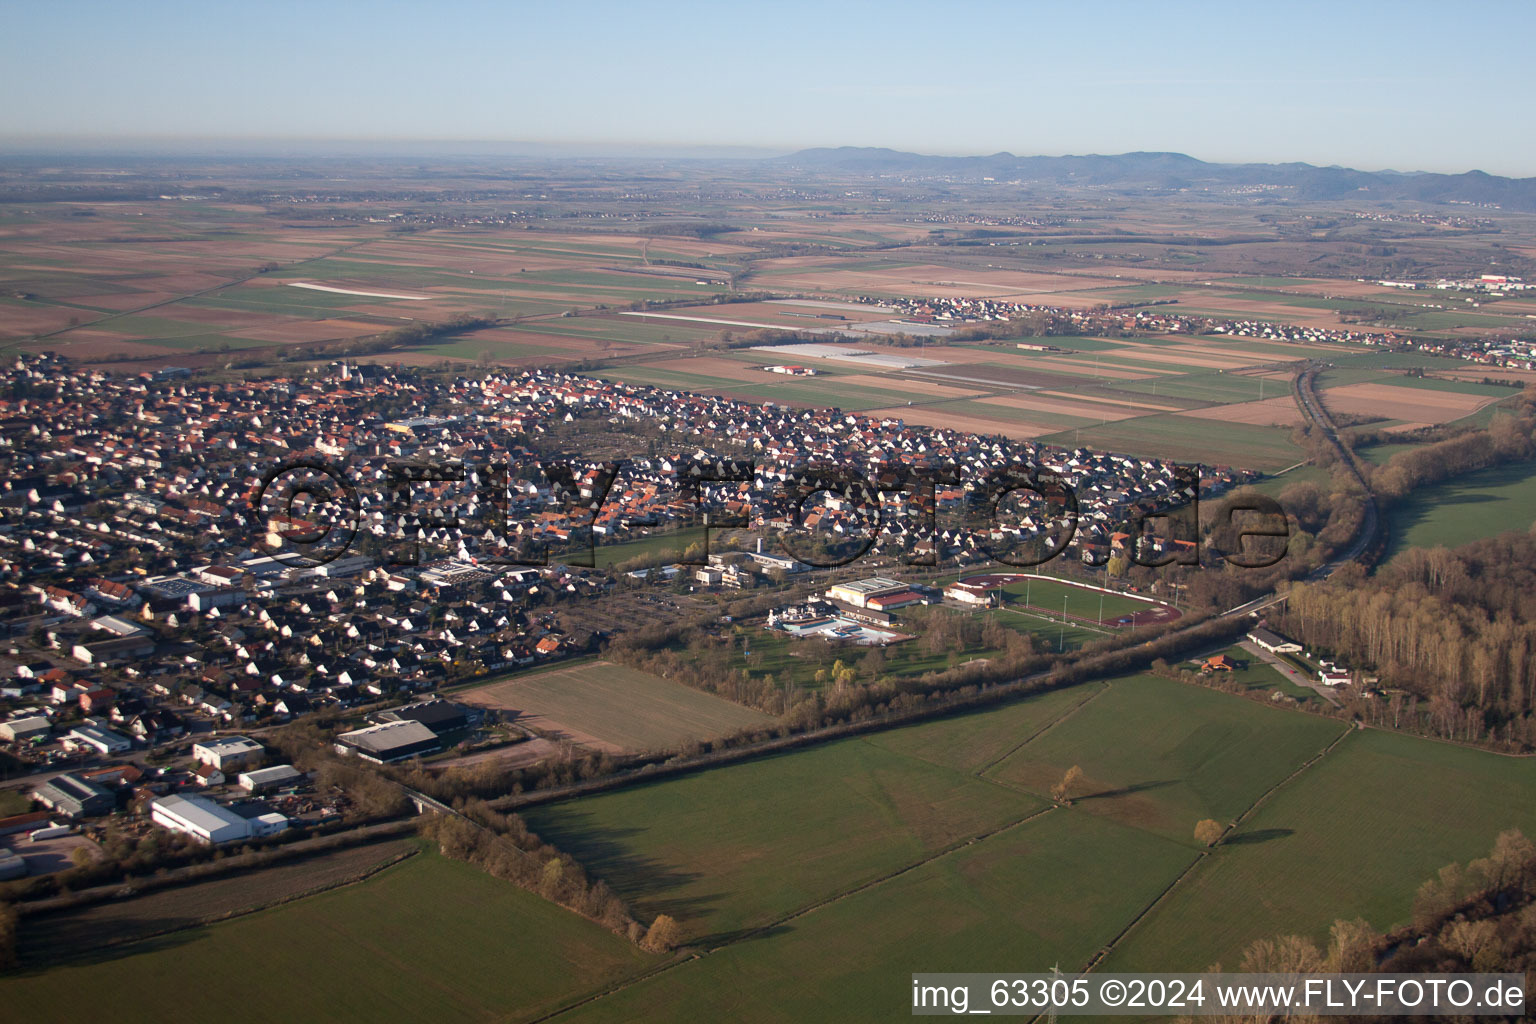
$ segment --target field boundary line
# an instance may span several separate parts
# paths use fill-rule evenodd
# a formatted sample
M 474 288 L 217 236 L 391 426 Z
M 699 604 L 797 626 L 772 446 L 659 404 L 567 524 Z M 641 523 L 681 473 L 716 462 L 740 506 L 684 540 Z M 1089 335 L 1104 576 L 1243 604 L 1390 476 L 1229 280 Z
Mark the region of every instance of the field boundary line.
M 1127 935 L 1172 894 L 1175 889 L 1200 865 L 1208 860 L 1212 854 L 1238 826 L 1248 818 L 1275 793 L 1319 762 L 1357 730 L 1352 725 L 1287 776 L 1276 783 L 1258 797 L 1226 827 L 1219 840 L 1208 849 L 1200 850 L 1196 858 L 1160 893 L 1127 923 L 1125 927 L 1098 951 L 1084 967 L 1084 972 L 1090 971 L 1112 954 Z
M 1358 730 L 1352 723 L 1344 729 L 1336 738 L 1311 758 L 1262 794 L 1236 818 L 1232 821 L 1214 846 L 1218 846 L 1279 790 L 1311 768 Z
M 537 1017 L 527 1019 L 525 1024 L 540 1024 L 588 1004 L 618 993 L 673 969 L 749 940 L 765 936 L 781 926 L 809 915 L 828 906 L 868 891 L 973 845 L 1019 827 L 1060 809 L 1060 805 L 1050 804 L 1020 818 L 956 841 L 930 854 L 900 868 L 828 896 L 757 926 L 740 931 L 728 939 L 693 953 L 685 958 L 675 959 L 648 972 L 631 977 L 604 990 Z
M 1100 680 L 1098 689 L 1043 725 L 1017 744 L 998 757 L 976 770 L 973 774 L 978 777 L 986 777 L 985 773 L 1002 763 L 1031 743 L 1042 735 L 1073 716 L 1085 706 L 1111 688 L 1113 684 L 1108 680 Z
M 366 881 L 378 874 L 418 855 L 422 849 L 413 846 L 341 880 L 315 886 L 254 905 L 222 913 L 199 916 L 174 926 L 120 938 L 109 938 L 98 944 L 80 948 L 77 954 L 50 961 L 50 965 L 77 962 L 91 959 L 89 954 L 121 947 L 191 929 L 229 921 Z M 179 889 L 194 888 L 196 885 L 175 887 Z M 207 880 L 211 882 L 225 879 L 216 878 Z
M 77 330 L 98 326 L 114 319 L 142 314 L 147 311 L 201 297 L 229 288 L 233 288 L 263 276 L 265 272 L 260 270 L 240 276 L 223 283 L 131 309 L 108 313 L 95 319 L 1 345 L 0 350 L 12 348 L 19 344 L 46 340 Z M 297 261 L 280 269 L 287 270 L 339 256 L 361 247 L 380 240 L 376 237 L 351 243 L 336 250 Z

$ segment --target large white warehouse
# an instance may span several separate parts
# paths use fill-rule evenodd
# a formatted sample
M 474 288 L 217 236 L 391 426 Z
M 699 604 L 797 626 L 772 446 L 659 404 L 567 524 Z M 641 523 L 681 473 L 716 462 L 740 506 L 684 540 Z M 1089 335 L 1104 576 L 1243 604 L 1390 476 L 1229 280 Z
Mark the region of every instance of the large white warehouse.
M 287 819 L 280 814 L 268 813 L 253 819 L 246 819 L 204 797 L 167 796 L 152 801 L 152 820 L 163 827 L 192 835 L 205 843 L 217 844 L 268 835 L 287 828 Z

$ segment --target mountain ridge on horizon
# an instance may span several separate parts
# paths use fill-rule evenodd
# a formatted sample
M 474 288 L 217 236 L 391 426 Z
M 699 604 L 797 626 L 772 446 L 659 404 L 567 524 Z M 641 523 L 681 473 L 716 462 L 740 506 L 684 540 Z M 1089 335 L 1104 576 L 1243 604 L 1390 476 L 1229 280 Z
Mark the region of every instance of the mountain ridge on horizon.
M 1111 155 L 1017 156 L 1008 152 L 971 156 L 933 156 L 880 147 L 812 147 L 770 160 L 779 164 L 813 170 L 836 170 L 875 174 L 902 173 L 988 177 L 999 179 L 1176 190 L 1215 186 L 1276 186 L 1291 189 L 1296 199 L 1403 199 L 1429 202 L 1482 203 L 1520 211 L 1536 211 L 1536 178 L 1509 178 L 1474 169 L 1454 174 L 1424 171 L 1364 171 L 1335 165 L 1323 167 L 1302 162 L 1272 163 L 1215 163 L 1175 152 L 1141 151 Z

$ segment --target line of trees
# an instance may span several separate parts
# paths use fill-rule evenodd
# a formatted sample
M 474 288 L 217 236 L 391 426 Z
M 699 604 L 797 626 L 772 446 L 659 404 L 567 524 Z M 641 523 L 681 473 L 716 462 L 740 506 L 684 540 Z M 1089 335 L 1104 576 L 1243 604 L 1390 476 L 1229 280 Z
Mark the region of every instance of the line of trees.
M 494 877 L 509 881 L 594 921 L 638 944 L 644 941 L 646 930 L 635 920 L 628 907 L 603 881 L 590 879 L 583 868 L 573 857 L 540 840 L 517 815 L 501 814 L 479 799 L 465 801 L 459 814 L 431 814 L 422 816 L 420 834 L 438 846 L 443 855 L 476 865 Z
M 1510 461 L 1526 461 L 1536 457 L 1536 388 L 1528 387 L 1514 401 L 1510 409 L 1496 414 L 1487 429 L 1466 432 L 1435 443 L 1397 453 L 1383 465 L 1370 471 L 1369 485 L 1381 501 L 1389 503 L 1403 498 L 1416 489 L 1456 476 Z
M 472 330 L 494 326 L 497 321 L 492 317 L 457 314 L 443 322 L 417 322 L 379 334 L 335 341 L 300 344 L 283 349 L 279 355 L 282 361 L 299 361 L 333 357 L 349 357 L 375 354 L 400 349 L 409 348 Z

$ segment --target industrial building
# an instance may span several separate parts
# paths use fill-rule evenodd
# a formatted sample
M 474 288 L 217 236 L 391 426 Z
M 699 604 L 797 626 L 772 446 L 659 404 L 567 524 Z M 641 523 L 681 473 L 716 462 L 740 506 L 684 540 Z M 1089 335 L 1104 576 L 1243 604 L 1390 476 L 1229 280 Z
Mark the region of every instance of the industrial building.
M 0 723 L 0 740 L 24 742 L 40 735 L 45 736 L 50 732 L 51 726 L 50 720 L 45 715 L 33 715 L 11 719 Z
M 237 780 L 239 786 L 252 793 L 260 792 L 291 785 L 297 785 L 305 780 L 306 776 L 291 765 L 284 764 L 255 770 L 239 774 Z
M 105 757 L 132 749 L 131 740 L 111 730 L 87 724 L 82 724 L 72 729 L 64 738 L 64 744 L 68 747 L 88 746 Z
M 198 743 L 193 746 L 193 756 L 198 763 L 211 765 L 226 773 L 259 766 L 264 756 L 264 751 L 260 744 L 244 736 L 231 736 Z
M 441 736 L 447 733 L 467 728 L 471 723 L 470 711 L 462 706 L 438 697 L 387 710 L 378 714 L 380 722 L 393 722 L 414 721 L 426 726 L 436 735 Z
M 116 806 L 116 800 L 111 792 L 89 781 L 70 775 L 60 775 L 49 779 L 36 788 L 32 794 L 33 798 L 56 812 L 74 817 L 96 816 L 112 812 Z
M 345 755 L 353 754 L 376 763 L 387 763 L 441 750 L 441 742 L 436 733 L 422 723 L 408 720 L 381 724 L 336 735 L 336 748 L 338 753 Z
M 28 873 L 28 867 L 24 857 L 8 849 L 0 849 L 0 881 L 8 880 L 23 877 Z
M 151 804 L 152 820 L 163 827 L 191 835 L 203 842 L 217 844 L 270 835 L 288 828 L 288 818 L 278 813 L 265 813 L 248 819 L 204 797 L 167 796 L 156 799 Z

